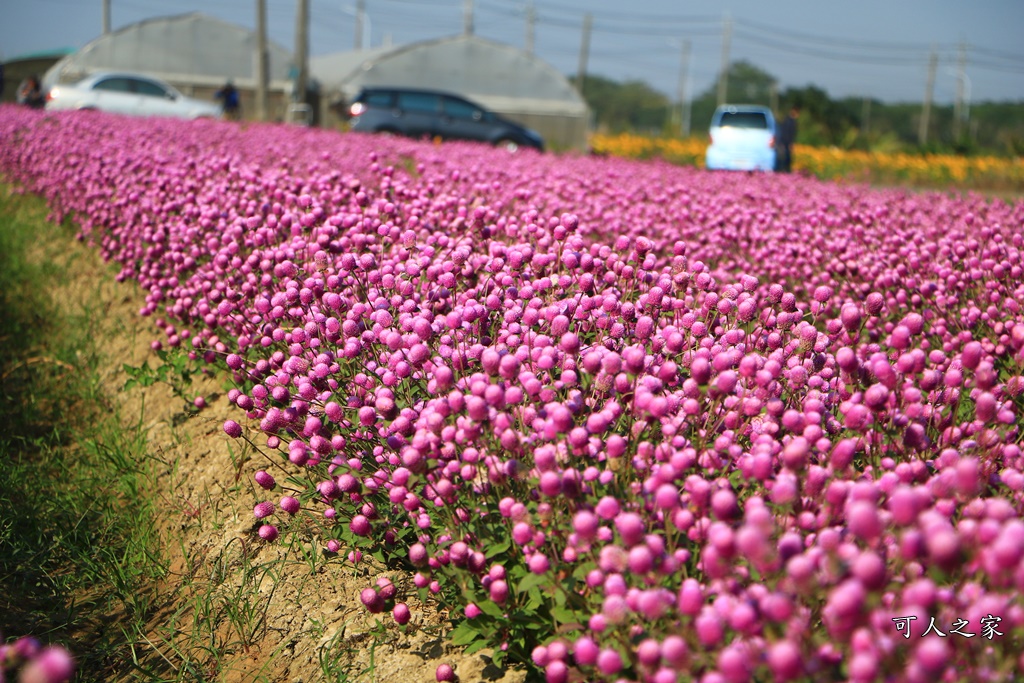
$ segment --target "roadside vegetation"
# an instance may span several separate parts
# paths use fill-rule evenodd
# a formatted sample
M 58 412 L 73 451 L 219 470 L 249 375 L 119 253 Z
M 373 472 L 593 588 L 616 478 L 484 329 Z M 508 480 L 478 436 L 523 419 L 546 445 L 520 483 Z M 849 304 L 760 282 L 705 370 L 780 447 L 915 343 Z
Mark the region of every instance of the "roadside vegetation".
M 72 235 L 70 228 L 47 222 L 47 205 L 37 197 L 12 194 L 7 186 L 0 186 L 0 400 L 5 408 L 0 413 L 0 551 L 0 630 L 8 639 L 32 633 L 42 644 L 63 644 L 75 654 L 82 680 L 103 680 L 123 663 L 131 634 L 141 631 L 153 608 L 152 583 L 168 570 L 159 550 L 143 457 L 147 443 L 141 424 L 124 415 L 102 387 L 96 368 L 101 351 L 103 313 L 86 303 L 79 308 L 63 306 L 53 299 L 53 283 L 63 278 L 68 262 L 66 244 Z
M 989 192 L 1024 193 L 1024 157 L 966 156 L 951 154 L 914 154 L 903 152 L 876 152 L 796 144 L 793 157 L 794 170 L 826 180 L 861 182 L 877 185 L 893 185 L 939 189 L 971 190 Z M 660 158 L 675 164 L 703 167 L 708 140 L 700 137 L 683 138 L 662 136 L 646 136 L 629 133 L 612 134 L 596 134 L 590 139 L 594 153 L 636 159 Z

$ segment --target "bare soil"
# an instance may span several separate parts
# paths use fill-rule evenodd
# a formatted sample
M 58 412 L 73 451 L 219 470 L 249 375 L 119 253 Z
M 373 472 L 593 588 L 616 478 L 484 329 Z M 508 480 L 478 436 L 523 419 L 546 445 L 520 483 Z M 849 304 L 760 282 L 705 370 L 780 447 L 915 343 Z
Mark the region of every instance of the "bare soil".
M 151 680 L 250 682 L 366 681 L 372 683 L 426 683 L 434 681 L 437 664 L 451 663 L 462 683 L 493 681 L 520 683 L 526 678 L 522 671 L 502 671 L 490 664 L 486 652 L 465 656 L 446 642 L 447 620 L 435 605 L 419 604 L 409 576 L 386 570 L 368 559 L 354 564 L 302 542 L 302 530 L 294 542 L 268 544 L 258 537 L 252 509 L 261 499 L 250 480 L 263 457 L 224 435 L 223 421 L 240 413 L 228 405 L 223 378 L 203 377 L 187 389 L 194 396 L 204 396 L 209 405 L 193 416 L 167 383 L 125 390 L 125 365 L 159 364 L 149 346 L 157 334 L 152 322 L 137 315 L 145 296 L 134 283 L 117 284 L 112 266 L 103 263 L 97 252 L 61 233 L 64 244 L 38 246 L 36 258 L 48 259 L 55 271 L 51 296 L 69 311 L 94 310 L 102 319 L 102 363 L 98 370 L 108 394 L 117 398 L 125 427 L 141 423 L 147 435 L 150 494 L 157 502 L 162 556 L 170 570 L 158 584 L 147 587 L 154 607 L 145 637 L 132 644 L 139 669 L 150 672 L 144 676 L 127 664 L 120 681 Z M 406 593 L 414 617 L 406 628 L 399 628 L 389 614 L 371 615 L 360 605 L 359 591 L 387 575 Z

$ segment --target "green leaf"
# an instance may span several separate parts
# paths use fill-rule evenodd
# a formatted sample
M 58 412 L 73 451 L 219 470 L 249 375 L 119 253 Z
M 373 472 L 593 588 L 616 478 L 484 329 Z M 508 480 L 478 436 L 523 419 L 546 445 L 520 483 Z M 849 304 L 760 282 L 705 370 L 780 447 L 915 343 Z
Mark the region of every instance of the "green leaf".
M 506 538 L 503 542 L 492 546 L 486 551 L 485 556 L 490 559 L 500 555 L 506 554 L 509 550 L 511 546 L 511 538 Z
M 486 599 L 476 603 L 483 613 L 498 619 L 504 619 L 505 617 L 504 613 L 500 607 L 497 604 L 490 600 Z
M 551 608 L 551 614 L 556 620 L 562 623 L 570 623 L 580 621 L 571 609 L 563 606 L 557 605 Z
M 527 593 L 528 598 L 526 606 L 530 609 L 535 610 L 540 608 L 544 603 L 544 597 L 543 595 L 537 586 L 532 586 Z
M 528 573 L 520 581 L 517 587 L 518 592 L 528 592 L 532 589 L 540 586 L 546 583 L 547 579 L 542 575 L 538 574 Z
M 465 621 L 460 624 L 449 634 L 451 644 L 458 646 L 466 646 L 478 639 L 480 635 L 474 626 L 469 621 Z

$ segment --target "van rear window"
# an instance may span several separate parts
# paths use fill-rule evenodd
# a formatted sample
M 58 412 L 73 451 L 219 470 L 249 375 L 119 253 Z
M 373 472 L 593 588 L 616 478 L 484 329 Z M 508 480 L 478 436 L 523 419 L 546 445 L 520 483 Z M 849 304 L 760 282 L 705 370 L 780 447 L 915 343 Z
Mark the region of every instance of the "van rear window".
M 767 130 L 769 126 L 766 116 L 762 113 L 758 112 L 723 112 L 718 125 L 721 127 L 728 127 L 748 129 L 758 129 Z

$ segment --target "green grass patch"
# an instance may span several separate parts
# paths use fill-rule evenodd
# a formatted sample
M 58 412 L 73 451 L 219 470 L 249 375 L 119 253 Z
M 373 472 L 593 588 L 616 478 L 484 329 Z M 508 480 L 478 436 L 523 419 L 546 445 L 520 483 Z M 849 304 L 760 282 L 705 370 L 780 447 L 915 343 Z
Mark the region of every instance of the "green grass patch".
M 131 660 L 127 640 L 144 630 L 147 617 L 153 612 L 154 581 L 165 574 L 152 507 L 146 495 L 146 438 L 141 423 L 125 427 L 113 396 L 104 389 L 97 372 L 102 350 L 104 315 L 86 305 L 57 306 L 50 288 L 67 277 L 72 227 L 48 222 L 46 204 L 38 197 L 12 194 L 10 186 L 0 184 L 0 406 L 0 586 L 0 630 L 6 638 L 28 635 L 67 647 L 79 662 L 77 680 L 110 680 Z

